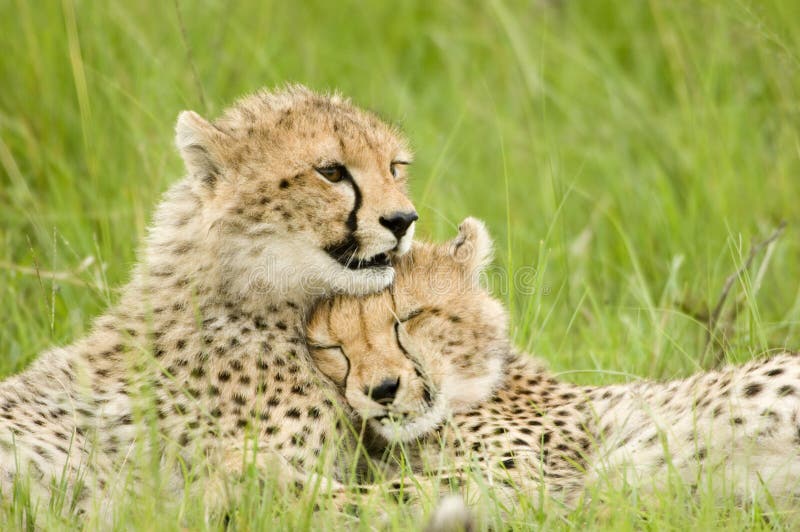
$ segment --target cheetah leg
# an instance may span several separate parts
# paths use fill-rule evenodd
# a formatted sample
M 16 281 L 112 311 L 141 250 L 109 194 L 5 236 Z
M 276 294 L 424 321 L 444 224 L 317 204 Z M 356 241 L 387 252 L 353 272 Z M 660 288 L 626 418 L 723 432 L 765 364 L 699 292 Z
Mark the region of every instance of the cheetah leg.
M 395 503 L 404 505 L 405 509 L 415 518 L 422 519 L 426 501 L 437 500 L 431 520 L 425 530 L 448 529 L 437 524 L 448 522 L 463 523 L 466 515 L 472 516 L 461 494 L 454 495 L 453 488 L 463 484 L 461 474 L 449 472 L 447 474 L 432 476 L 422 475 L 392 479 L 372 484 L 361 484 L 341 487 L 329 492 L 329 501 L 338 512 L 350 514 L 361 514 L 360 508 L 369 508 L 378 525 L 377 530 L 390 523 L 390 517 L 385 503 L 387 498 L 392 499 Z M 462 511 L 454 511 L 455 507 L 460 505 Z M 461 501 L 457 505 L 456 500 Z
M 518 504 L 520 497 L 540 493 L 545 485 L 535 464 L 521 462 L 522 468 L 510 470 L 499 466 L 490 467 L 483 464 L 474 464 L 434 471 L 409 477 L 396 478 L 373 484 L 353 486 L 332 493 L 332 501 L 338 510 L 350 513 L 362 506 L 383 509 L 377 520 L 384 524 L 389 524 L 389 516 L 384 510 L 385 504 L 375 504 L 375 500 L 385 502 L 387 496 L 402 504 L 416 519 L 421 520 L 425 516 L 424 507 L 433 508 L 423 529 L 430 532 L 441 530 L 479 530 L 478 508 L 473 505 L 491 493 L 490 499 L 498 504 L 504 514 Z
M 223 512 L 241 497 L 242 479 L 248 467 L 254 467 L 262 478 L 276 482 L 279 489 L 283 491 L 310 486 L 315 486 L 321 492 L 337 493 L 343 490 L 344 486 L 335 480 L 301 470 L 297 468 L 278 452 L 268 448 L 254 450 L 237 442 L 222 450 L 221 455 L 209 457 L 212 469 L 207 477 L 202 479 L 202 492 L 208 519 Z

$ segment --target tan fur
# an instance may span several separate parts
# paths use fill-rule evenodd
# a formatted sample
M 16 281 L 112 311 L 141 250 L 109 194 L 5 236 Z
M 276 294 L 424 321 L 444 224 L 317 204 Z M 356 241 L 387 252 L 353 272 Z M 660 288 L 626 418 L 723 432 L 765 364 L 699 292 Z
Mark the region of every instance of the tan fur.
M 414 441 L 412 459 L 423 469 L 447 462 L 458 470 L 475 465 L 496 488 L 494 492 L 514 500 L 518 494 L 548 493 L 571 505 L 586 494 L 585 486 L 605 483 L 642 490 L 662 488 L 674 472 L 690 486 L 710 486 L 719 494 L 731 494 L 746 502 L 767 491 L 775 498 L 795 497 L 800 490 L 800 356 L 787 354 L 665 383 L 643 382 L 604 387 L 584 387 L 557 380 L 527 355 L 512 355 L 505 341 L 506 315 L 483 289 L 461 289 L 465 272 L 452 243 L 443 246 L 419 245 L 400 263 L 394 289 L 362 300 L 343 296 L 319 306 L 309 326 L 309 340 L 328 347 L 310 350 L 320 369 L 338 383 L 351 406 L 385 438 L 387 449 L 392 440 Z M 402 387 L 391 405 L 375 403 L 364 390 L 390 376 L 411 385 L 405 394 Z M 423 403 L 418 393 L 426 384 L 432 391 L 447 386 L 472 393 L 471 402 Z M 472 276 L 490 259 L 490 243 L 475 247 Z M 482 226 L 468 221 L 454 242 L 471 240 L 465 233 L 479 234 Z M 489 387 L 474 386 L 476 375 L 486 374 L 489 367 L 497 367 Z M 431 310 L 403 323 L 401 319 L 419 308 Z M 439 272 L 455 282 L 431 283 Z M 342 370 L 348 363 L 354 370 L 344 379 Z M 502 361 L 501 366 L 491 366 L 491 361 Z
M 390 290 L 360 299 L 341 297 L 320 304 L 308 325 L 307 333 L 313 357 L 322 371 L 343 388 L 349 402 L 377 431 L 389 439 L 406 439 L 427 433 L 443 423 L 452 411 L 463 410 L 489 397 L 498 383 L 509 350 L 507 338 L 507 318 L 502 306 L 480 285 L 480 273 L 487 264 L 486 257 L 491 255 L 491 242 L 482 223 L 468 218 L 461 224 L 459 236 L 445 245 L 415 243 L 409 253 L 396 263 L 397 279 Z M 370 399 L 368 392 L 384 380 L 398 378 L 400 382 L 396 402 L 383 407 Z M 403 430 L 403 435 L 393 435 L 395 429 Z M 397 424 L 390 423 L 392 419 L 404 420 Z
M 587 482 L 617 486 L 632 485 L 644 491 L 663 488 L 673 474 L 692 489 L 711 489 L 715 493 L 731 495 L 744 502 L 764 498 L 765 492 L 780 503 L 800 494 L 800 355 L 782 353 L 771 357 L 663 383 L 649 381 L 600 388 L 590 395 L 592 407 L 597 413 L 598 447 L 588 468 Z
M 180 114 L 175 138 L 189 175 L 171 187 L 160 204 L 131 281 L 123 288 L 119 303 L 95 321 L 91 334 L 69 346 L 44 353 L 27 371 L 0 384 L 0 484 L 6 495 L 20 469 L 32 473 L 34 497 L 46 502 L 51 481 L 64 473 L 70 490 L 81 476 L 85 489 L 73 494 L 82 508 L 94 493 L 114 498 L 113 487 L 124 484 L 121 464 L 132 466 L 178 454 L 193 474 L 202 474 L 196 466 L 210 466 L 213 478 L 204 482 L 211 504 L 221 504 L 224 485 L 250 457 L 264 472 L 280 469 L 283 481 L 303 480 L 318 462 L 319 449 L 336 433 L 335 389 L 311 366 L 304 339 L 304 318 L 316 299 L 336 293 L 365 294 L 387 287 L 395 274 L 389 264 L 352 269 L 326 251 L 337 248 L 352 267 L 381 254 L 399 255 L 410 246 L 413 225 L 399 241 L 381 222 L 380 217 L 413 209 L 405 191 L 405 164 L 391 171 L 393 161 L 410 162 L 407 144 L 396 130 L 337 95 L 321 95 L 297 86 L 276 92 L 260 92 L 242 99 L 212 124 L 191 111 Z M 335 164 L 345 166 L 351 177 L 333 184 L 314 169 Z M 147 476 L 133 472 L 137 487 L 147 489 Z M 159 431 L 154 439 L 143 429 L 154 425 Z M 335 482 L 335 469 L 322 471 Z

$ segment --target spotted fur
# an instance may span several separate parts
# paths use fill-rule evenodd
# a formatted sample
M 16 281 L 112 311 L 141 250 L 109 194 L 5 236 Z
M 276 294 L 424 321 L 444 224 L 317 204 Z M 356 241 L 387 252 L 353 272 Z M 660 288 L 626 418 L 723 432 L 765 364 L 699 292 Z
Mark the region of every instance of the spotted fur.
M 263 91 L 240 100 L 213 123 L 188 110 L 179 116 L 175 139 L 189 174 L 170 188 L 159 206 L 131 280 L 123 289 L 119 302 L 96 320 L 89 335 L 68 346 L 46 352 L 26 371 L 0 383 L 0 485 L 6 495 L 20 472 L 31 474 L 34 497 L 46 504 L 52 480 L 63 480 L 80 508 L 94 495 L 113 499 L 112 486 L 122 484 L 121 465 L 133 466 L 134 485 L 147 490 L 148 477 L 135 470 L 137 464 L 177 454 L 200 481 L 212 506 L 223 499 L 226 483 L 237 475 L 246 459 L 285 482 L 303 481 L 318 466 L 320 449 L 335 434 L 338 420 L 335 389 L 310 363 L 304 335 L 304 317 L 317 299 L 337 293 L 366 294 L 387 287 L 395 273 L 390 264 L 374 257 L 399 256 L 409 248 L 414 225 L 401 234 L 389 230 L 381 218 L 414 210 L 406 194 L 404 168 L 411 156 L 400 132 L 337 95 L 321 95 L 298 86 L 275 92 Z M 335 183 L 316 170 L 338 165 L 345 170 Z M 335 455 L 321 472 L 335 483 L 338 459 Z M 210 478 L 194 466 L 210 467 Z M 155 438 L 145 429 L 154 426 L 159 430 Z
M 318 344 L 311 352 L 320 369 L 337 383 L 351 406 L 380 434 L 387 449 L 399 440 L 414 452 L 410 458 L 423 471 L 447 462 L 457 470 L 476 468 L 513 502 L 519 494 L 546 493 L 570 505 L 587 494 L 586 486 L 609 484 L 645 491 L 660 488 L 676 473 L 690 487 L 709 479 L 716 493 L 732 495 L 747 502 L 768 491 L 773 498 L 794 498 L 800 487 L 800 355 L 786 354 L 668 382 L 638 381 L 630 384 L 600 387 L 581 386 L 558 380 L 527 354 L 513 354 L 505 341 L 507 316 L 483 288 L 463 289 L 463 283 L 436 283 L 443 277 L 461 279 L 465 273 L 450 251 L 458 241 L 469 241 L 462 236 L 442 247 L 418 245 L 400 264 L 393 290 L 361 299 L 342 297 L 320 306 L 310 323 L 309 340 Z M 393 400 L 374 401 L 369 392 L 387 380 L 401 383 Z M 459 402 L 436 390 L 449 389 L 471 394 L 471 401 Z M 475 249 L 491 250 L 488 234 L 473 240 L 481 243 Z M 466 221 L 473 233 L 486 231 L 478 223 Z M 426 388 L 444 401 L 425 401 Z M 487 386 L 476 385 L 476 375 L 482 375 Z M 484 265 L 490 256 L 485 250 L 479 263 Z
M 615 486 L 632 485 L 649 490 L 662 488 L 673 474 L 694 490 L 703 483 L 718 493 L 729 495 L 746 502 L 761 498 L 767 493 L 775 499 L 793 499 L 800 494 L 800 355 L 783 353 L 740 365 L 697 374 L 689 378 L 662 383 L 644 382 L 600 388 L 590 394 L 592 407 L 597 413 L 595 426 L 599 442 L 587 472 L 588 482 L 610 483 Z

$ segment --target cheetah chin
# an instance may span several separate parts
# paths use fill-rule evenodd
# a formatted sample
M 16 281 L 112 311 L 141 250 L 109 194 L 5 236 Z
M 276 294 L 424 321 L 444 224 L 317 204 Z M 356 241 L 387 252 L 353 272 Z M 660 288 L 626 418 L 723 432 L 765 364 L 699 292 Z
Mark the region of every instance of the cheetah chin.
M 363 246 L 351 239 L 325 249 L 326 253 L 344 268 L 355 271 L 364 270 L 374 270 L 384 268 L 392 268 L 392 259 L 404 255 L 410 248 L 413 240 L 415 225 L 411 224 L 404 235 L 392 247 L 388 247 L 383 251 L 379 251 L 367 256 L 359 257 L 357 251 Z
M 397 414 L 390 412 L 380 413 L 369 419 L 369 423 L 372 429 L 388 441 L 400 442 L 407 441 L 412 441 L 434 431 L 450 417 L 449 403 L 444 393 L 439 392 L 434 395 L 432 403 L 422 413 L 404 414 Z
M 377 413 L 369 420 L 372 428 L 388 441 L 398 442 L 415 440 L 433 432 L 452 418 L 454 413 L 468 410 L 476 401 L 475 390 L 484 390 L 483 394 L 488 395 L 487 390 L 496 390 L 502 383 L 506 374 L 506 360 L 502 352 L 495 352 L 486 362 L 486 372 L 478 376 L 461 376 L 457 379 L 448 377 L 441 380 L 440 386 L 423 410 L 412 412 L 395 413 L 390 410 Z
M 415 227 L 413 222 L 401 238 L 389 243 L 381 250 L 364 253 L 364 245 L 351 236 L 342 242 L 324 249 L 328 257 L 334 261 L 336 265 L 333 271 L 326 275 L 336 294 L 349 294 L 364 295 L 378 291 L 391 285 L 394 279 L 395 271 L 392 262 L 408 252 L 412 245 Z

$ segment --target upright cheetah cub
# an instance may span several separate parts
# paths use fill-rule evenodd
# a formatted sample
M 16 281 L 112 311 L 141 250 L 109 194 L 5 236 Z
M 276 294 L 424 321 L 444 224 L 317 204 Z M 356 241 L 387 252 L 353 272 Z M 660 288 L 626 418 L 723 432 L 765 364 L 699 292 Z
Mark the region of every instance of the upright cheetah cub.
M 423 453 L 437 453 L 441 439 L 451 451 L 456 466 L 477 461 L 490 479 L 511 480 L 525 494 L 541 488 L 570 504 L 579 499 L 587 485 L 609 483 L 647 490 L 658 489 L 675 473 L 689 486 L 711 485 L 717 494 L 730 494 L 745 502 L 768 492 L 777 499 L 798 495 L 800 486 L 800 356 L 787 354 L 665 383 L 645 381 L 607 387 L 584 387 L 556 380 L 526 355 L 513 355 L 502 339 L 506 329 L 506 316 L 500 305 L 481 289 L 464 290 L 461 283 L 441 283 L 448 275 L 457 280 L 464 277 L 458 261 L 443 259 L 470 232 L 484 264 L 488 260 L 491 241 L 480 223 L 466 220 L 456 241 L 445 246 L 417 245 L 400 261 L 393 289 L 363 299 L 340 297 L 320 305 L 310 323 L 308 335 L 316 365 L 341 387 L 351 406 L 387 441 L 415 441 Z
M 281 481 L 301 482 L 319 461 L 320 446 L 333 434 L 337 420 L 334 386 L 320 377 L 307 355 L 304 318 L 316 299 L 338 293 L 362 295 L 387 287 L 395 275 L 390 260 L 409 250 L 417 216 L 406 192 L 406 168 L 412 157 L 400 132 L 337 95 L 321 95 L 298 86 L 275 92 L 262 91 L 242 99 L 212 123 L 190 111 L 179 114 L 175 139 L 189 175 L 171 187 L 158 207 L 138 263 L 118 302 L 95 322 L 91 334 L 69 346 L 44 353 L 26 372 L 0 383 L 0 486 L 6 496 L 17 474 L 30 474 L 35 498 L 45 504 L 51 485 L 58 485 L 63 472 L 71 491 L 80 476 L 83 489 L 72 493 L 81 508 L 93 493 L 110 497 L 110 479 L 121 465 L 146 454 L 178 453 L 190 469 L 207 466 L 222 476 L 235 476 L 248 457 L 260 468 L 279 468 Z M 160 435 L 153 446 L 136 446 L 137 436 L 154 423 Z M 220 482 L 204 482 L 210 502 L 219 502 Z M 323 474 L 335 477 L 334 463 Z

